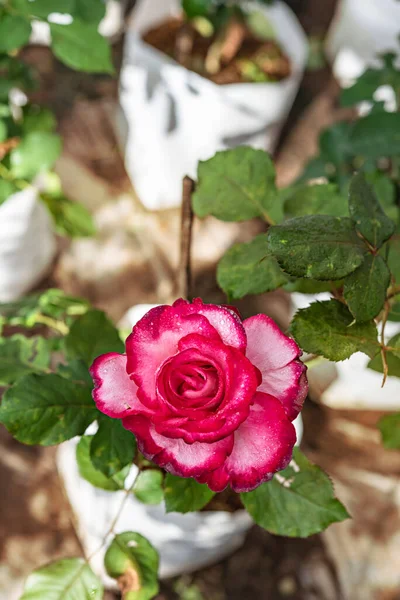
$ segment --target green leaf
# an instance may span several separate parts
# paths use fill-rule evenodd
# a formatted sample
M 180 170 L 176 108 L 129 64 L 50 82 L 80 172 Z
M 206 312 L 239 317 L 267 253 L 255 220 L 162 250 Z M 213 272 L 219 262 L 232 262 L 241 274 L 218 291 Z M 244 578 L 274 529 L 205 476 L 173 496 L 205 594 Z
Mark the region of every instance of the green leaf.
M 72 360 L 66 365 L 60 364 L 58 367 L 58 374 L 74 382 L 81 385 L 88 386 L 91 390 L 93 387 L 93 381 L 91 376 L 84 362 L 80 360 Z M 98 420 L 102 415 L 98 412 L 97 416 Z
M 74 9 L 74 4 L 75 0 L 12 0 L 12 8 L 27 17 L 38 17 L 45 19 L 52 13 L 72 14 Z
M 304 309 L 298 311 L 292 321 L 290 328 L 290 332 L 303 350 L 307 353 L 321 355 L 332 361 L 339 361 L 347 359 L 354 353 L 360 351 L 372 357 L 377 353 L 379 346 L 377 339 L 377 329 L 374 322 L 354 323 L 353 317 L 345 305 L 336 300 L 317 302 Z
M 61 152 L 61 139 L 57 134 L 39 131 L 33 131 L 25 136 L 17 147 L 10 152 L 10 162 L 12 173 L 15 178 L 31 179 L 40 172 L 51 169 Z
M 3 141 L 7 140 L 8 134 L 8 130 L 6 122 L 4 120 L 0 120 L 0 142 L 5 142 Z
M 18 189 L 15 185 L 15 184 L 10 181 L 6 180 L 1 180 L 0 178 L 0 205 L 6 201 L 10 196 L 18 191 Z
M 346 122 L 339 122 L 331 126 L 322 132 L 319 139 L 320 152 L 325 162 L 332 165 L 336 171 L 337 176 L 341 173 L 344 164 L 351 159 L 353 152 L 351 141 L 351 135 L 353 127 L 353 124 Z
M 390 283 L 390 271 L 384 259 L 378 255 L 368 255 L 361 266 L 344 280 L 344 297 L 350 310 L 356 321 L 367 321 L 376 317 L 382 310 L 385 302 L 387 289 Z
M 82 435 L 88 426 L 96 419 L 97 411 L 91 395 L 91 388 L 85 385 L 81 385 L 55 374 L 41 375 L 31 374 L 22 378 L 12 387 L 5 392 L 0 409 L 0 421 L 17 440 L 23 443 L 32 445 L 37 444 L 45 446 L 58 444 L 78 435 Z
M 267 15 L 264 11 L 260 10 L 253 10 L 248 13 L 245 16 L 247 26 L 255 38 L 259 40 L 277 40 L 276 28 Z
M 76 237 L 86 237 L 94 235 L 97 232 L 91 215 L 85 207 L 81 204 L 70 200 L 64 196 L 53 196 L 46 194 L 42 194 L 41 197 L 52 217 L 56 228 L 57 233 L 73 238 Z
M 390 352 L 395 356 L 400 359 L 400 334 L 397 334 L 391 338 L 387 344 L 387 345 L 390 349 Z
M 350 517 L 345 508 L 335 497 L 332 483 L 327 474 L 317 466 L 313 464 L 295 447 L 294 458 L 299 470 L 290 468 L 282 472 L 271 481 L 260 486 L 254 491 L 240 494 L 243 504 L 256 523 L 271 533 L 289 537 L 299 537 L 303 538 L 321 532 L 333 523 L 342 521 Z
M 400 236 L 398 232 L 388 243 L 388 253 L 387 262 L 391 273 L 394 278 L 396 283 L 400 285 Z
M 17 49 L 28 43 L 31 32 L 31 26 L 28 20 L 20 16 L 8 14 L 2 15 L 0 13 L 0 53 L 6 53 Z
M 120 420 L 102 416 L 98 418 L 99 428 L 97 432 L 94 436 L 91 445 L 91 460 L 95 468 L 103 473 L 106 477 L 111 477 L 122 470 L 125 467 L 132 464 L 136 451 L 136 441 L 134 435 L 123 427 Z
M 400 360 L 399 356 L 400 350 L 400 335 L 395 335 L 387 344 L 389 347 L 396 348 L 395 352 L 389 351 L 386 352 L 386 360 L 388 368 L 388 372 L 389 376 L 400 377 Z M 381 353 L 378 353 L 368 364 L 368 368 L 382 374 L 384 373 L 384 370 Z
M 342 282 L 340 281 L 335 282 L 329 281 L 319 281 L 311 279 L 295 279 L 289 281 L 283 288 L 290 293 L 297 292 L 308 295 L 312 295 L 327 292 L 331 292 L 333 288 L 341 286 Z
M 380 419 L 378 423 L 379 430 L 380 430 L 384 447 L 388 449 L 400 449 L 400 413 L 395 413 L 387 415 Z
M 35 105 L 28 104 L 24 111 L 22 127 L 25 134 L 35 131 L 48 132 L 53 132 L 56 127 L 56 119 L 54 114 L 51 110 Z
M 80 558 L 71 558 L 62 560 L 52 563 L 33 572 L 28 578 L 25 584 L 24 591 L 19 600 L 102 600 L 104 592 L 101 582 L 84 560 Z
M 13 302 L 0 304 L 0 315 L 4 320 L 7 325 L 30 328 L 43 323 L 43 317 L 49 317 L 56 320 L 61 321 L 84 314 L 90 306 L 86 300 L 65 295 L 61 290 L 51 288 L 40 294 L 32 294 Z
M 239 299 L 248 294 L 258 294 L 274 290 L 278 288 L 287 282 L 287 277 L 280 268 L 274 257 L 267 253 L 266 235 L 262 234 L 257 236 L 249 243 L 236 244 L 227 252 L 218 264 L 217 275 L 217 280 L 219 285 L 227 295 L 233 299 Z
M 394 62 L 396 54 L 392 53 L 388 53 L 382 56 L 383 64 L 378 68 L 368 68 L 357 80 L 352 86 L 341 91 L 340 102 L 342 106 L 351 106 L 359 103 L 363 101 L 372 100 L 374 95 L 378 88 L 385 85 L 389 85 L 396 91 L 400 86 L 400 74 Z
M 105 475 L 99 470 L 95 468 L 91 459 L 91 446 L 93 442 L 94 436 L 82 436 L 76 448 L 76 456 L 79 472 L 82 478 L 83 478 L 95 487 L 109 491 L 116 491 L 124 489 L 124 483 L 130 469 L 130 466 L 126 466 L 119 472 L 109 477 Z
M 365 174 L 367 181 L 372 187 L 378 200 L 387 216 L 396 223 L 399 221 L 399 209 L 396 203 L 396 187 L 394 182 L 390 179 L 388 175 L 376 170 Z
M 0 385 L 8 385 L 12 384 L 21 377 L 30 373 L 42 373 L 46 371 L 49 365 L 50 355 L 47 343 L 45 339 L 38 336 L 27 338 L 17 333 L 16 335 L 6 338 L 0 337 Z
M 165 480 L 164 487 L 166 512 L 175 512 L 184 513 L 198 511 L 208 504 L 215 494 L 209 489 L 207 485 L 197 483 L 194 479 L 188 478 L 183 478 L 169 474 L 167 474 Z
M 354 222 L 357 229 L 368 241 L 375 248 L 380 248 L 384 242 L 392 236 L 395 230 L 395 225 L 391 219 L 385 214 L 371 186 L 366 180 L 365 175 L 360 172 L 353 177 L 350 185 L 349 208 L 351 217 Z
M 328 215 L 338 217 L 348 216 L 348 205 L 347 198 L 338 189 L 336 185 L 332 184 L 322 184 L 318 185 L 305 185 L 295 190 L 293 194 L 289 196 L 285 203 L 284 209 L 286 216 L 290 218 L 316 214 Z
M 182 7 L 184 11 L 187 18 L 192 19 L 200 16 L 207 16 L 207 15 L 211 8 L 214 0 L 182 0 Z
M 275 257 L 282 268 L 292 276 L 310 278 L 321 280 L 338 280 L 348 275 L 361 265 L 365 257 L 366 247 L 356 233 L 351 219 L 320 215 L 309 215 L 288 220 L 284 224 L 269 228 L 267 239 L 269 251 Z
M 114 73 L 114 68 L 111 61 L 111 51 L 108 43 L 97 30 L 97 25 L 75 19 L 70 25 L 62 25 L 50 23 L 50 28 L 52 39 L 52 49 L 57 58 L 63 62 L 68 66 L 79 71 L 101 73 Z
M 394 322 L 400 322 L 400 301 L 394 303 L 391 307 L 391 308 L 390 312 L 388 316 L 388 320 Z
M 108 574 L 117 580 L 124 577 L 124 600 L 150 600 L 156 596 L 159 590 L 158 579 L 158 572 L 159 560 L 157 552 L 147 539 L 137 533 L 131 532 L 125 532 L 116 536 L 107 550 L 104 561 L 105 566 Z
M 77 319 L 72 326 L 69 333 L 64 340 L 67 356 L 70 358 L 79 358 L 85 361 L 89 367 L 95 358 L 102 354 L 110 352 L 124 353 L 125 349 L 124 345 L 120 338 L 116 328 L 107 317 L 104 312 L 97 310 L 89 310 L 87 313 Z
M 387 157 L 395 156 L 400 154 L 400 113 L 379 112 L 370 114 L 365 117 L 361 118 L 354 124 L 350 138 L 353 156 L 360 156 L 372 160 L 378 160 Z
M 164 477 L 162 472 L 156 469 L 148 469 L 139 473 L 138 477 L 135 483 L 133 491 L 138 500 L 139 500 L 145 504 L 155 505 L 160 503 L 164 499 L 163 482 Z
M 242 146 L 231 150 L 219 152 L 209 160 L 200 162 L 198 168 L 198 183 L 193 198 L 193 210 L 200 217 L 204 217 L 210 214 L 224 221 L 243 221 L 257 217 L 261 217 L 269 223 L 278 222 L 283 219 L 282 205 L 279 200 L 275 184 L 275 169 L 271 159 L 264 151 Z
M 101 0 L 75 0 L 73 12 L 74 17 L 86 22 L 98 25 L 105 15 L 106 11 L 106 3 Z

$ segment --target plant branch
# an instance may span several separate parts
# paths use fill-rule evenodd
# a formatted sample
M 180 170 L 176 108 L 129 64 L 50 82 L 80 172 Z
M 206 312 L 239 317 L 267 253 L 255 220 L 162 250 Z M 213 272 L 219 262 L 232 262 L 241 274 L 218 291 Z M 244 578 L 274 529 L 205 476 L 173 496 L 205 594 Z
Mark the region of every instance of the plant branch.
M 182 196 L 181 221 L 180 254 L 180 260 L 177 278 L 178 296 L 186 299 L 190 299 L 191 293 L 192 278 L 191 267 L 191 250 L 192 230 L 194 214 L 192 208 L 192 194 L 194 190 L 195 184 L 191 177 L 186 176 L 183 181 Z

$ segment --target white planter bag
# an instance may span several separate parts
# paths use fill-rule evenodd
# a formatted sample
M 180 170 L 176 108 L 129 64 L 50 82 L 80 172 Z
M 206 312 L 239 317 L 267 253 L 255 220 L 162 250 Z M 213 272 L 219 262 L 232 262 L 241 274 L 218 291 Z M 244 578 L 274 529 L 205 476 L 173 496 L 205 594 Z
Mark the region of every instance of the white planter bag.
M 197 570 L 218 561 L 231 554 L 243 544 L 247 531 L 251 528 L 253 521 L 246 511 L 242 510 L 232 513 L 222 511 L 189 513 L 184 515 L 177 513 L 166 513 L 164 503 L 154 506 L 146 505 L 140 502 L 131 494 L 114 528 L 117 533 L 125 531 L 134 531 L 142 534 L 153 544 L 160 554 L 160 578 L 166 578 Z M 76 447 L 79 440 L 75 439 L 62 444 L 59 448 L 57 455 L 57 465 L 70 503 L 75 514 L 78 533 L 87 557 L 99 548 L 125 496 L 124 492 L 109 492 L 94 487 L 79 475 L 76 459 Z M 106 575 L 103 564 L 105 547 L 91 559 L 92 568 L 101 575 L 107 587 L 114 588 L 116 583 Z M 123 322 L 133 324 L 155 305 L 138 305 L 129 310 Z M 300 416 L 295 422 L 298 445 L 302 437 L 302 421 Z M 134 480 L 137 469 L 134 465 L 127 480 L 127 488 Z
M 400 3 L 396 0 L 342 0 L 338 7 L 337 12 L 331 26 L 327 39 L 326 47 L 327 53 L 334 66 L 334 73 L 342 85 L 349 85 L 370 65 L 376 63 L 376 54 L 391 51 L 398 52 L 399 44 L 398 37 L 400 30 Z
M 37 190 L 33 187 L 29 187 L 12 195 L 0 207 L 0 302 L 7 302 L 15 300 L 27 292 L 45 276 L 51 264 L 56 252 L 56 243 L 52 228 L 51 219 L 46 209 L 37 197 Z
M 296 95 L 307 59 L 307 40 L 294 14 L 282 1 L 266 8 L 249 2 L 249 8 L 255 7 L 265 13 L 275 30 L 278 41 L 290 58 L 292 65 L 292 75 L 278 83 L 247 83 L 218 85 L 183 67 L 169 57 L 142 41 L 142 34 L 172 16 L 180 15 L 180 0 L 138 0 L 131 26 L 126 36 L 119 95 L 122 112 L 119 116 L 119 136 L 125 152 L 125 165 L 139 198 L 147 209 L 156 210 L 180 205 L 182 180 L 185 174 L 195 178 L 198 162 L 209 158 L 218 151 L 244 144 L 272 151 Z
M 381 387 L 383 375 L 367 368 L 370 358 L 363 353 L 359 352 L 352 355 L 349 359 L 336 363 L 326 361 L 308 370 L 308 375 L 311 396 L 315 395 L 324 405 L 337 409 L 342 409 L 396 411 L 400 410 L 400 378 L 392 376 L 388 377 L 384 387 Z M 313 296 L 296 293 L 291 295 L 292 300 L 295 311 L 299 309 L 308 307 L 311 303 L 317 301 L 330 300 L 330 294 L 321 294 Z M 400 323 L 388 322 L 385 329 L 385 337 L 386 341 L 400 332 Z

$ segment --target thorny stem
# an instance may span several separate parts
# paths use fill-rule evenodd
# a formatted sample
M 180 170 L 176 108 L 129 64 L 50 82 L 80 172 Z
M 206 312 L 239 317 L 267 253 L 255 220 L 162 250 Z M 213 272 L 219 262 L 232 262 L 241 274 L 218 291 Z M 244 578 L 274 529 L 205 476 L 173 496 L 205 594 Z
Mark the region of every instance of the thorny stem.
M 389 288 L 387 296 L 387 300 L 389 300 L 399 294 L 400 294 L 400 285 L 394 285 L 390 288 Z
M 186 299 L 190 299 L 191 295 L 192 278 L 191 267 L 191 250 L 192 230 L 194 214 L 192 208 L 192 194 L 194 190 L 195 184 L 191 177 L 186 176 L 183 181 L 182 197 L 181 220 L 180 258 L 178 273 L 177 278 L 178 296 Z

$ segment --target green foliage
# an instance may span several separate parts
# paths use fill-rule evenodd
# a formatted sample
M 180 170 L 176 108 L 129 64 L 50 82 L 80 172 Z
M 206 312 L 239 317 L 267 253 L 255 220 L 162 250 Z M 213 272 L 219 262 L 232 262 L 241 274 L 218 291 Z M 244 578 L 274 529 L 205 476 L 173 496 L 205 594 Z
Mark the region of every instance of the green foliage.
M 46 372 L 49 366 L 50 356 L 48 345 L 44 338 L 37 336 L 28 339 L 19 333 L 8 338 L 0 337 L 0 385 L 4 386 L 12 384 L 23 376 L 32 373 L 42 373 Z
M 187 18 L 189 19 L 193 19 L 197 17 L 202 17 L 207 16 L 213 4 L 213 0 L 182 0 L 182 7 L 184 11 Z
M 296 468 L 290 467 L 275 476 L 273 480 L 260 486 L 254 491 L 241 494 L 241 498 L 245 507 L 256 523 L 271 533 L 291 537 L 306 537 L 322 531 L 335 522 L 340 522 L 350 517 L 341 503 L 335 498 L 332 484 L 328 476 L 318 467 L 311 462 L 295 447 L 294 456 Z
M 350 215 L 358 232 L 376 249 L 380 248 L 384 242 L 388 240 L 393 234 L 395 230 L 395 225 L 391 219 L 385 214 L 372 188 L 367 182 L 365 177 L 362 173 L 358 173 L 352 179 L 350 187 L 349 206 Z
M 5 180 L 1 180 L 0 178 L 0 205 L 6 201 L 10 196 L 18 191 L 18 189 L 12 182 Z
M 99 73 L 114 73 L 114 68 L 111 61 L 109 45 L 93 25 L 89 23 L 75 19 L 70 25 L 62 25 L 50 23 L 50 28 L 52 40 L 51 45 L 54 55 L 71 68 L 81 71 Z
M 42 375 L 28 374 L 17 381 L 15 385 L 7 390 L 4 394 L 0 408 L 0 421 L 17 440 L 29 445 L 36 444 L 45 446 L 58 444 L 78 435 L 82 435 L 88 426 L 96 419 L 97 411 L 91 396 L 91 387 L 85 382 L 71 381 L 59 375 L 53 374 Z
M 101 0 L 9 0 L 0 16 L 0 52 L 7 52 L 18 49 L 28 43 L 31 30 L 31 21 L 37 19 L 48 23 L 51 31 L 51 46 L 55 55 L 68 66 L 81 71 L 99 73 L 113 73 L 114 69 L 111 60 L 110 44 L 98 33 L 98 26 L 105 13 L 105 3 Z M 53 23 L 48 17 L 53 13 L 65 13 L 72 16 L 71 23 L 63 25 Z
M 40 131 L 32 131 L 26 135 L 19 145 L 10 153 L 10 158 L 11 172 L 14 177 L 29 180 L 35 177 L 39 172 L 51 169 L 61 152 L 61 141 L 59 136 L 53 133 Z
M 120 420 L 110 418 L 102 415 L 98 417 L 99 428 L 97 432 L 93 437 L 90 448 L 90 456 L 94 467 L 108 477 L 112 477 L 119 472 L 125 467 L 132 464 L 136 451 L 136 441 L 134 435 L 123 427 Z
M 77 358 L 83 359 L 89 367 L 97 356 L 108 352 L 114 352 L 123 353 L 125 349 L 124 345 L 120 338 L 117 330 L 111 322 L 103 312 L 98 310 L 90 310 L 75 321 L 64 341 L 67 355 L 70 359 Z
M 104 592 L 101 582 L 84 560 L 80 558 L 72 558 L 58 561 L 50 564 L 33 572 L 28 578 L 25 584 L 24 591 L 20 599 L 21 600 L 102 600 Z
M 78 444 L 76 450 L 76 456 L 79 472 L 82 478 L 83 478 L 95 487 L 109 491 L 116 491 L 124 489 L 124 483 L 129 471 L 130 466 L 125 466 L 122 470 L 110 476 L 105 475 L 102 471 L 98 470 L 94 465 L 91 458 L 94 436 L 82 436 Z
M 292 321 L 290 328 L 291 333 L 297 342 L 304 351 L 309 353 L 323 356 L 331 361 L 339 361 L 347 359 L 354 353 L 360 351 L 372 357 L 378 352 L 379 348 L 377 340 L 377 330 L 374 322 L 354 323 L 353 317 L 345 305 L 335 299 L 329 301 L 312 303 L 309 307 L 298 311 Z
M 31 294 L 13 302 L 0 304 L 0 318 L 6 325 L 31 328 L 43 323 L 48 325 L 60 323 L 63 325 L 65 321 L 69 321 L 87 312 L 89 305 L 86 300 L 66 295 L 62 290 L 51 288 L 41 293 Z
M 284 216 L 275 185 L 275 170 L 271 159 L 265 152 L 244 146 L 230 150 L 219 152 L 209 160 L 200 162 L 198 168 L 198 184 L 193 197 L 193 210 L 200 217 L 212 215 L 224 221 L 243 221 L 259 216 L 269 223 L 280 222 Z
M 400 89 L 400 73 L 395 64 L 396 55 L 392 53 L 386 53 L 381 56 L 382 63 L 379 68 L 370 67 L 363 73 L 351 87 L 342 90 L 340 97 L 340 102 L 342 106 L 351 106 L 359 103 L 363 101 L 373 101 L 374 94 L 379 87 L 384 86 L 390 86 L 395 90 Z
M 146 504 L 154 505 L 158 504 L 163 500 L 164 496 L 163 484 L 164 476 L 160 470 L 154 469 L 147 469 L 140 472 L 136 480 L 133 491 L 137 499 Z
M 381 433 L 383 444 L 385 448 L 389 449 L 393 449 L 400 450 L 400 413 L 395 413 L 387 415 L 380 419 L 378 426 Z
M 0 17 L 0 52 L 5 53 L 15 50 L 24 45 L 28 42 L 31 32 L 31 24 L 25 19 L 16 15 L 5 14 L 3 17 Z
M 113 578 L 118 579 L 124 575 L 127 575 L 127 580 L 131 583 L 125 588 L 124 600 L 150 600 L 156 596 L 159 589 L 157 577 L 159 561 L 157 552 L 154 548 L 144 537 L 137 533 L 131 532 L 125 532 L 116 536 L 107 550 L 104 561 L 107 572 Z
M 234 245 L 224 256 L 219 263 L 217 273 L 217 280 L 219 285 L 230 298 L 235 299 L 239 299 L 249 294 L 257 294 L 274 290 L 282 286 L 287 281 L 287 277 L 280 268 L 275 258 L 267 253 L 267 246 L 265 234 L 261 234 L 248 243 L 238 244 Z
M 200 510 L 210 502 L 214 494 L 207 485 L 197 483 L 194 479 L 188 478 L 181 478 L 170 474 L 166 474 L 164 487 L 166 510 L 168 512 L 173 512 L 186 513 Z
M 386 360 L 388 368 L 389 375 L 394 376 L 400 377 L 400 334 L 397 334 L 388 341 L 387 345 L 386 356 Z M 369 368 L 380 373 L 384 373 L 384 370 L 381 353 L 376 356 L 369 362 L 368 367 Z
M 335 184 L 322 184 L 318 185 L 304 185 L 294 190 L 293 194 L 289 195 L 284 205 L 285 215 L 289 218 L 297 217 L 316 214 L 327 215 L 335 217 L 344 217 L 349 216 L 348 203 L 345 195 L 340 192 Z
M 310 278 L 321 280 L 338 280 L 353 272 L 362 264 L 367 250 L 361 239 L 357 235 L 352 222 L 349 218 L 342 218 L 320 215 L 309 215 L 288 220 L 281 225 L 270 228 L 267 237 L 269 251 L 277 260 L 283 270 L 292 276 Z
M 347 303 L 349 310 L 357 321 L 368 321 L 376 317 L 384 307 L 387 289 L 390 283 L 390 272 L 386 262 L 380 255 L 369 255 L 361 266 L 344 280 L 344 297 Z
M 56 231 L 61 235 L 67 236 L 71 238 L 93 236 L 96 231 L 92 217 L 86 208 L 81 204 L 70 200 L 62 195 L 41 194 L 41 198 L 49 211 L 54 221 Z

